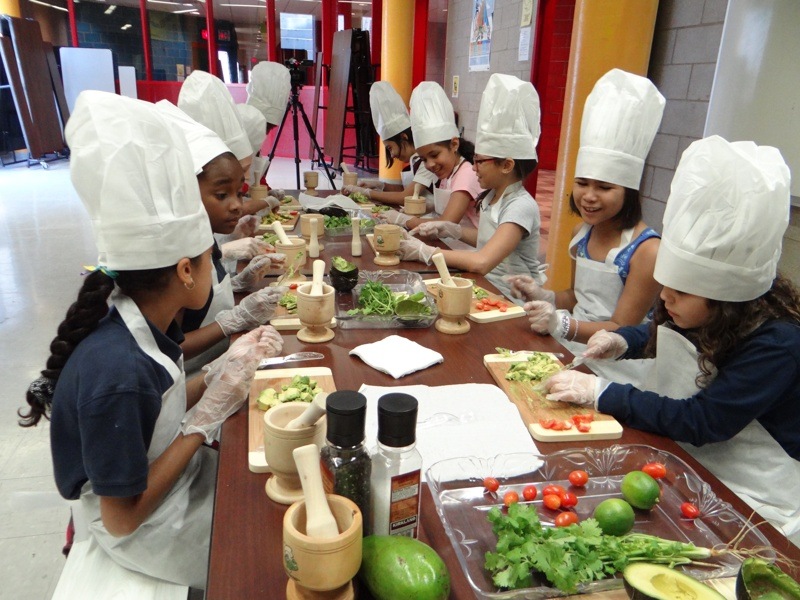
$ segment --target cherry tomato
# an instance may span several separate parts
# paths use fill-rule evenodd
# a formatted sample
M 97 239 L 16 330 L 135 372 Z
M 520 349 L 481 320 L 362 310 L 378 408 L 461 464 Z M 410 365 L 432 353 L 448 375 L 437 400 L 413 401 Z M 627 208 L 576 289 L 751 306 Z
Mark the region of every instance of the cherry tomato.
M 570 492 L 565 492 L 561 497 L 561 506 L 564 508 L 570 508 L 576 506 L 578 502 L 578 498 L 574 493 Z
M 483 481 L 483 485 L 486 490 L 493 493 L 497 491 L 500 485 L 498 480 L 493 477 L 486 477 Z
M 499 306 L 498 309 L 501 312 L 507 312 L 508 306 L 504 304 L 504 305 Z
M 519 502 L 519 495 L 516 491 L 510 490 L 504 494 L 503 501 L 506 506 L 510 506 Z
M 656 462 L 652 462 L 644 465 L 641 470 L 649 475 L 655 479 L 659 479 L 665 477 L 667 473 L 665 465 L 662 463 Z
M 290 211 L 289 215 L 295 216 L 299 214 L 298 211 Z
M 543 496 L 543 504 L 548 508 L 552 510 L 558 510 L 561 506 L 561 498 L 556 494 L 547 494 Z
M 576 424 L 576 428 L 577 428 L 579 432 L 586 433 L 591 431 L 591 424 L 589 423 L 580 422 Z
M 579 519 L 576 513 L 570 511 L 566 511 L 561 513 L 556 517 L 555 522 L 556 527 L 565 527 L 579 522 Z
M 581 487 L 585 486 L 589 478 L 588 473 L 582 470 L 575 470 L 568 475 L 568 479 L 571 485 L 577 487 Z
M 543 496 L 548 495 L 556 495 L 561 499 L 566 491 L 564 487 L 559 485 L 551 484 L 543 488 L 542 492 Z
M 682 515 L 686 518 L 690 519 L 694 519 L 700 516 L 700 511 L 697 506 L 689 502 L 683 502 L 680 507 Z
M 526 501 L 534 501 L 537 496 L 538 492 L 537 488 L 533 485 L 527 485 L 523 490 L 523 496 Z
M 295 283 L 293 283 L 289 285 L 289 289 L 294 290 L 296 290 L 297 289 L 299 284 Z
M 483 311 L 485 307 L 485 304 L 482 302 L 478 302 L 475 306 L 476 309 L 480 311 Z

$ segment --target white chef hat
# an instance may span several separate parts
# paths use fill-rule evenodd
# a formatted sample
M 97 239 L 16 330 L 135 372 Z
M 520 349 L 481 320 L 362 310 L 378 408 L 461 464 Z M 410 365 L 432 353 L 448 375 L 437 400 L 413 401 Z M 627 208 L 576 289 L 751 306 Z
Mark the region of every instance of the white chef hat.
M 491 76 L 483 93 L 479 113 L 475 149 L 476 153 L 490 157 L 522 159 L 537 159 L 536 145 L 540 134 L 540 107 L 538 94 L 530 82 L 524 82 L 515 76 L 495 73 Z
M 180 128 L 186 140 L 192 158 L 195 174 L 201 173 L 205 165 L 218 156 L 230 151 L 218 135 L 203 125 L 195 121 L 175 105 L 166 100 L 162 100 L 156 103 L 156 107 L 163 113 L 165 117 Z
M 185 79 L 180 89 L 178 100 L 178 106 L 193 119 L 207 127 L 217 134 L 240 161 L 252 156 L 253 150 L 232 97 L 225 85 L 220 79 L 203 71 L 195 70 Z
M 435 82 L 426 81 L 420 83 L 412 92 L 410 103 L 410 118 L 415 147 L 419 148 L 433 143 L 442 142 L 460 136 L 455 123 L 455 117 L 453 107 L 441 86 Z
M 246 88 L 248 95 L 247 104 L 253 106 L 262 112 L 269 124 L 280 125 L 287 108 L 291 86 L 290 71 L 283 65 L 277 62 L 261 61 L 253 68 L 250 75 L 250 80 Z
M 769 290 L 776 275 L 783 237 L 789 221 L 790 207 L 790 172 L 779 151 L 770 146 L 758 146 L 752 142 L 728 142 L 717 135 L 693 142 L 683 154 L 675 173 L 664 217 L 664 229 L 654 269 L 654 278 L 661 284 L 679 291 L 719 301 L 741 302 L 755 299 Z
M 66 136 L 71 152 L 71 179 L 91 218 L 99 255 L 98 263 L 114 270 L 145 270 L 175 265 L 181 258 L 198 256 L 212 246 L 213 240 L 209 219 L 202 203 L 188 147 L 181 131 L 152 104 L 100 91 L 84 91 L 79 96 L 66 128 Z
M 254 153 L 260 150 L 266 135 L 266 120 L 264 116 L 258 109 L 253 106 L 245 104 L 236 104 L 236 107 L 242 120 L 243 124 Z
M 575 177 L 594 179 L 638 190 L 640 186 L 644 163 L 660 124 L 666 100 L 649 79 L 614 68 L 599 79 L 586 100 L 581 124 L 580 143 L 576 164 Z
M 411 127 L 411 122 L 406 104 L 389 81 L 380 81 L 372 84 L 370 91 L 370 104 L 373 123 L 380 137 L 385 141 L 401 133 Z

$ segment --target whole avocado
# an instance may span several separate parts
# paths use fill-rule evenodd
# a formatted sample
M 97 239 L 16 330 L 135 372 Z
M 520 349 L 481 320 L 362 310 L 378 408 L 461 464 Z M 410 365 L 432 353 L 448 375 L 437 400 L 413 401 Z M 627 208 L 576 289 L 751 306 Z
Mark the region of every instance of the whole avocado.
M 358 574 L 376 600 L 395 600 L 399 598 L 411 600 L 443 600 L 448 598 L 450 590 L 450 577 L 444 562 L 432 548 L 416 539 L 400 536 L 373 536 L 364 537 L 362 548 L 362 563 Z

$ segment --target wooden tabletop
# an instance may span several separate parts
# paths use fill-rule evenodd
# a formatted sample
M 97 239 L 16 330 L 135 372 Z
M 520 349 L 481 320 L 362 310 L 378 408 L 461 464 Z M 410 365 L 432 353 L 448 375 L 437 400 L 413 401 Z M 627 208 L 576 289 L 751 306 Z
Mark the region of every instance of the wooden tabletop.
M 337 389 L 359 389 L 362 384 L 381 386 L 429 385 L 433 386 L 468 383 L 493 384 L 493 379 L 483 364 L 483 356 L 494 352 L 496 346 L 534 350 L 564 352 L 568 359 L 572 356 L 552 338 L 535 335 L 529 329 L 525 317 L 492 323 L 472 323 L 470 332 L 463 335 L 444 335 L 433 328 L 393 330 L 371 329 L 336 329 L 336 336 L 327 344 L 313 345 L 301 343 L 293 332 L 284 332 L 284 354 L 302 350 L 320 351 L 326 358 L 313 364 L 332 369 Z M 264 486 L 269 476 L 248 471 L 248 430 L 247 411 L 243 409 L 228 419 L 223 428 L 211 545 L 207 598 L 211 600 L 238 598 L 284 598 L 287 580 L 282 561 L 282 518 L 287 508 L 267 498 Z M 383 339 L 389 333 L 397 333 L 443 354 L 445 362 L 397 380 L 370 367 L 348 353 L 354 346 Z M 422 499 L 420 539 L 433 547 L 446 563 L 452 580 L 451 598 L 466 599 L 475 597 L 465 578 L 437 513 L 429 490 L 425 485 Z M 712 488 L 720 499 L 728 502 L 743 515 L 751 515 L 749 507 L 674 442 L 662 436 L 625 428 L 621 440 L 585 442 L 580 446 L 602 448 L 614 444 L 647 444 L 672 453 L 686 461 Z M 770 525 L 761 525 L 760 529 L 778 551 L 795 560 L 800 560 L 800 551 Z M 329 266 L 332 255 L 340 255 L 351 260 L 349 238 L 338 241 L 324 240 L 325 248 L 321 256 Z M 372 261 L 374 255 L 364 239 L 362 257 L 353 259 L 362 270 L 377 270 Z M 545 454 L 577 446 L 573 443 L 537 443 L 538 450 Z M 413 270 L 434 271 L 421 263 L 403 263 L 403 267 Z M 610 600 L 622 597 L 619 592 L 602 593 Z M 475 275 L 480 285 L 492 289 L 486 280 Z M 370 598 L 364 591 L 358 598 Z

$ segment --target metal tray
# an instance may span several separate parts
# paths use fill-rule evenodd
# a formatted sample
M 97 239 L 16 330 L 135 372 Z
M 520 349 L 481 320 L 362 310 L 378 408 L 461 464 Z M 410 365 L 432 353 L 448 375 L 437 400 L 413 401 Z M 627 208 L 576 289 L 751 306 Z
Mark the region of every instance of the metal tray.
M 746 526 L 747 520 L 727 503 L 718 499 L 711 488 L 682 460 L 670 453 L 645 445 L 616 445 L 601 449 L 577 449 L 560 451 L 549 455 L 521 454 L 500 455 L 488 460 L 472 457 L 445 460 L 434 464 L 427 470 L 427 479 L 439 515 L 465 575 L 476 596 L 483 599 L 537 599 L 568 595 L 549 585 L 544 577 L 535 578 L 536 586 L 524 589 L 501 591 L 494 586 L 490 574 L 484 568 L 485 552 L 495 550 L 496 540 L 486 516 L 493 506 L 502 506 L 502 495 L 509 490 L 517 490 L 521 499 L 524 485 L 535 484 L 540 492 L 534 502 L 543 525 L 551 527 L 558 512 L 545 508 L 541 501 L 541 488 L 548 483 L 559 484 L 575 492 L 579 500 L 575 510 L 581 520 L 591 516 L 597 504 L 610 497 L 621 497 L 620 484 L 624 474 L 655 461 L 665 464 L 668 473 L 666 478 L 659 480 L 662 490 L 661 501 L 650 511 L 637 510 L 633 531 L 711 548 L 727 544 Z M 732 576 L 738 572 L 740 561 L 729 555 L 707 559 L 713 568 L 688 565 L 678 568 L 700 580 Z M 740 546 L 744 548 L 762 547 L 766 558 L 770 558 L 770 543 L 757 529 L 751 529 L 743 537 Z M 618 577 L 584 584 L 578 588 L 581 594 L 623 587 L 622 580 Z M 585 488 L 569 487 L 568 474 L 577 469 L 588 471 L 590 478 Z M 683 518 L 679 506 L 685 501 L 693 502 L 701 510 L 701 516 L 694 520 Z M 486 494 L 482 482 L 486 476 L 498 477 L 501 486 L 496 499 Z
M 420 275 L 406 270 L 395 271 L 359 271 L 358 282 L 355 288 L 349 293 L 339 293 L 335 294 L 336 308 L 335 317 L 340 328 L 345 329 L 356 329 L 424 328 L 428 327 L 434 323 L 438 315 L 434 299 L 429 293 Z M 369 281 L 378 281 L 389 287 L 394 292 L 405 292 L 409 294 L 420 292 L 425 293 L 424 303 L 431 308 L 431 314 L 422 316 L 402 317 L 395 315 L 350 315 L 347 311 L 358 307 L 358 300 L 362 287 Z

